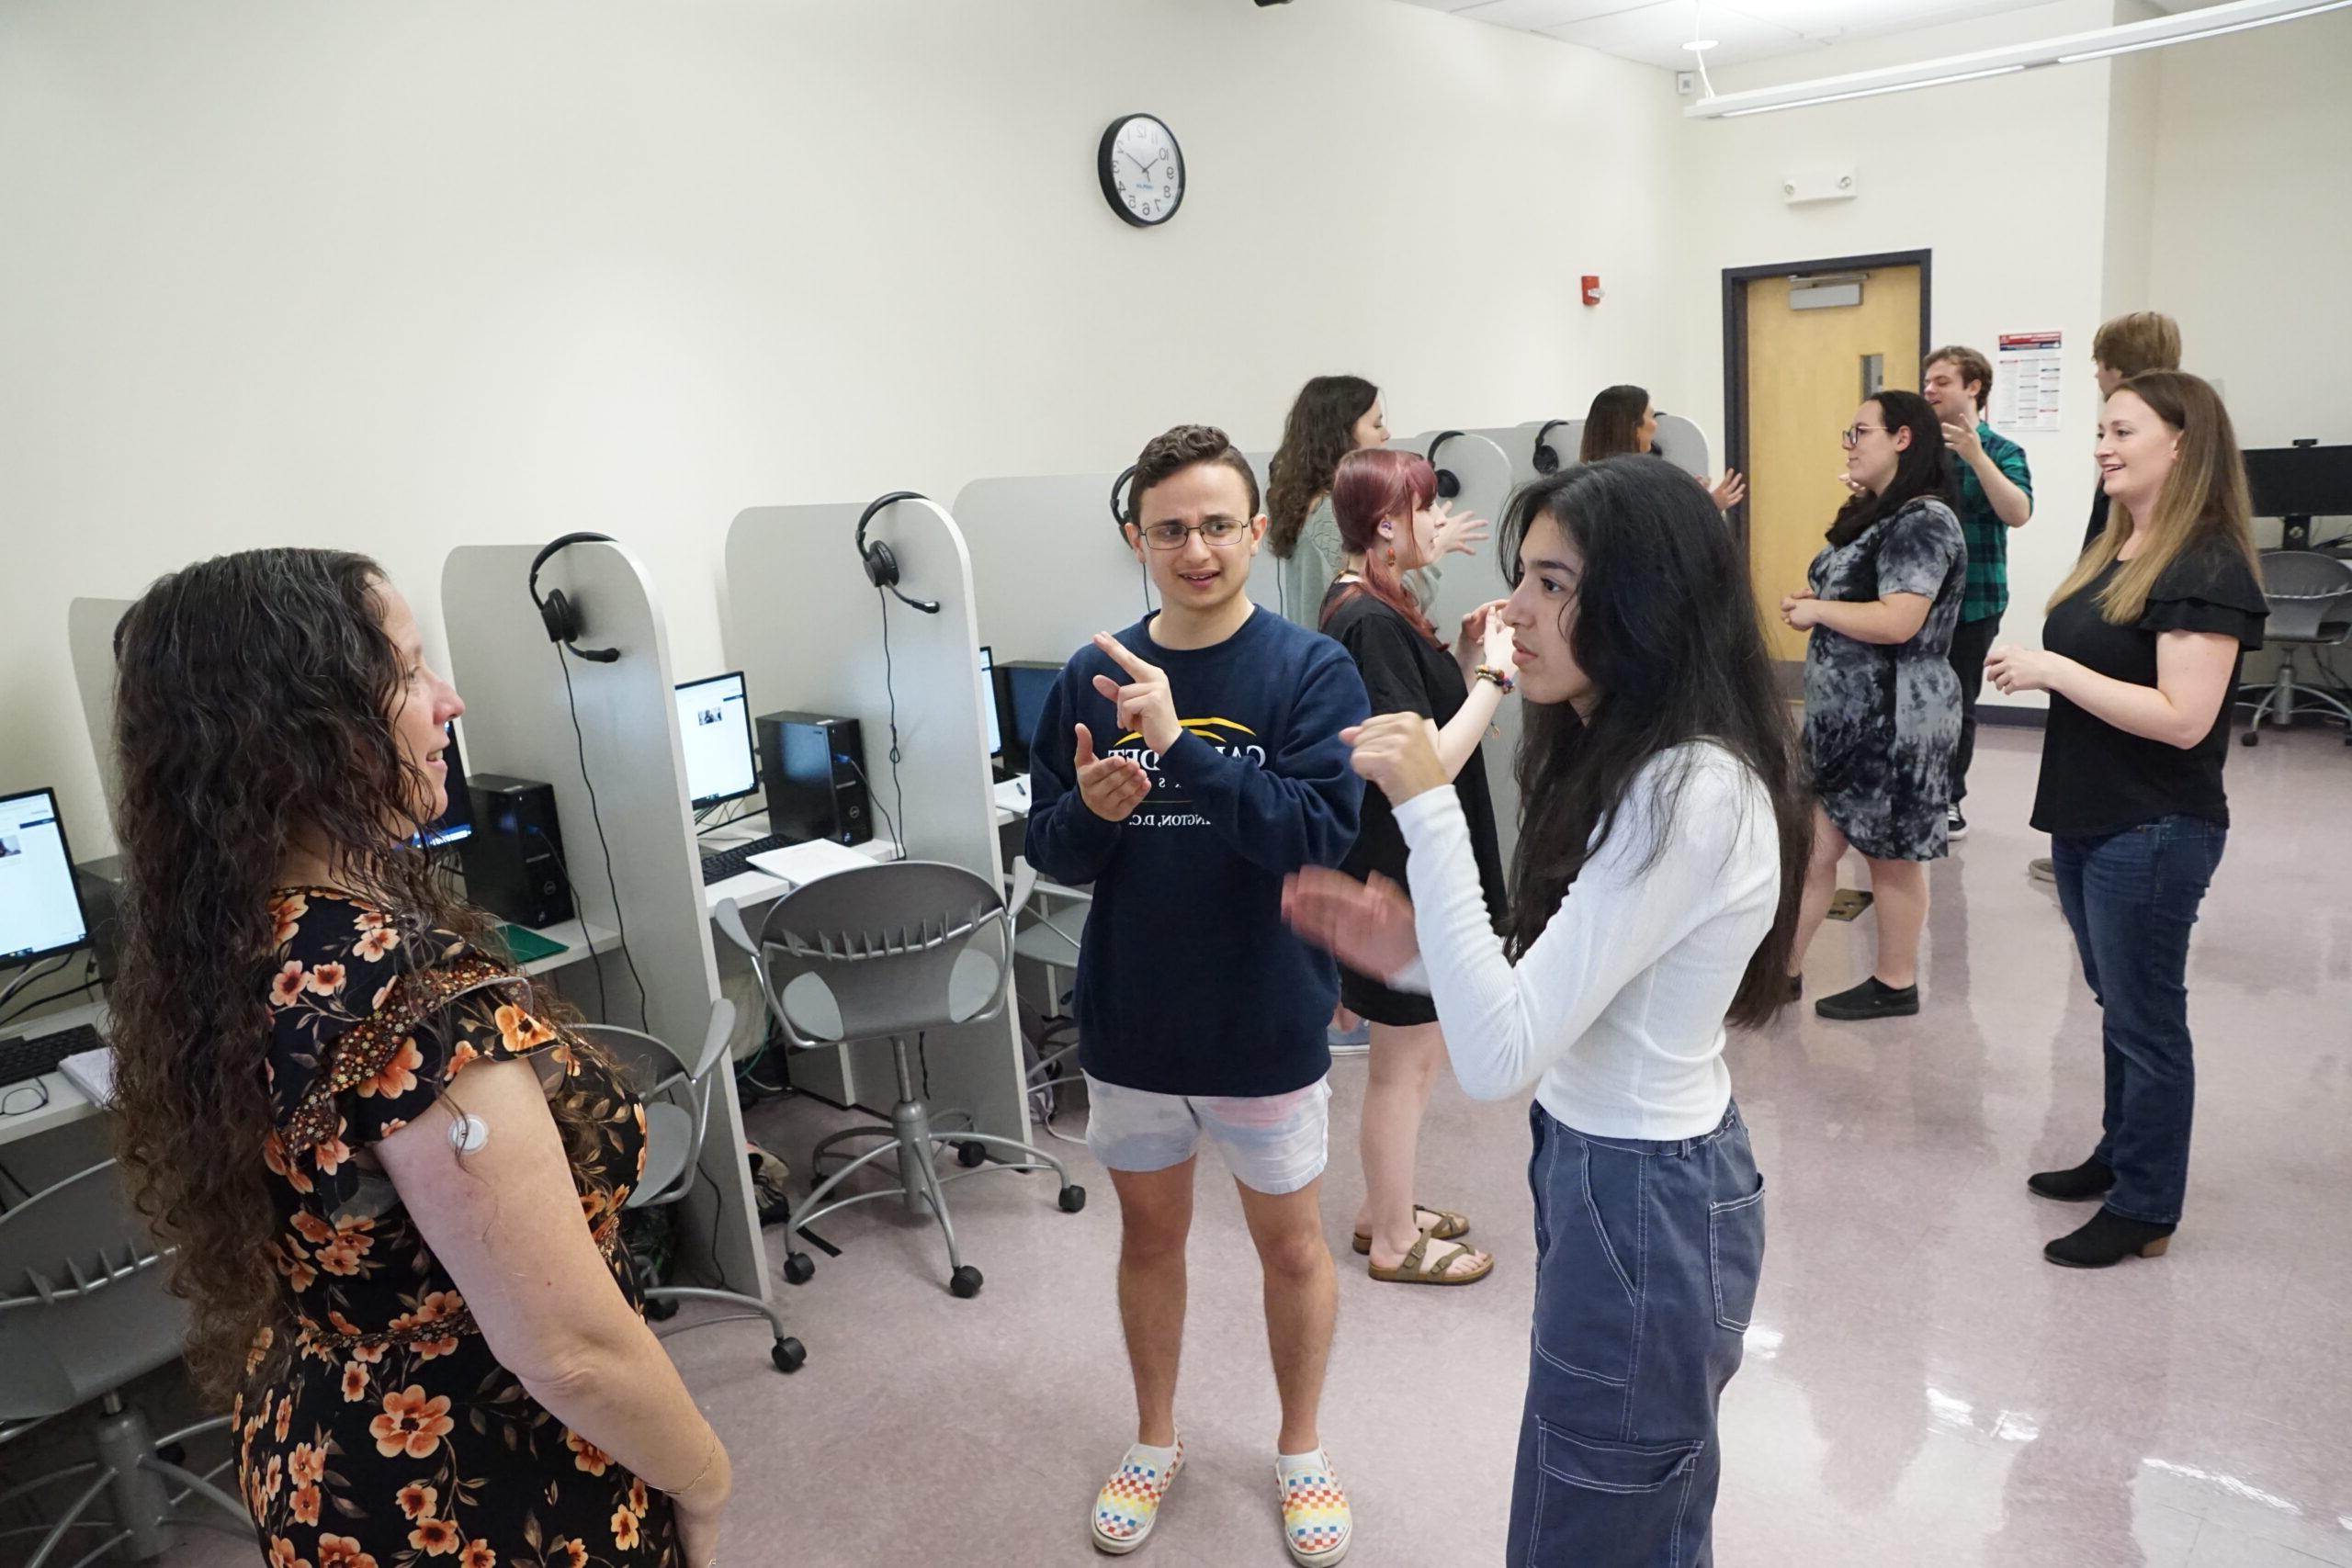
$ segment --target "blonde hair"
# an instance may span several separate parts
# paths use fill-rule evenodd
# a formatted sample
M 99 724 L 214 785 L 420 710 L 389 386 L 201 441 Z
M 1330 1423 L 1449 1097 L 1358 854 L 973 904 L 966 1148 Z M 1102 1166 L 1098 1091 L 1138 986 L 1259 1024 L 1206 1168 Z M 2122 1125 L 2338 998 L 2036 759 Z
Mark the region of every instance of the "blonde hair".
M 2093 358 L 2099 365 L 2128 378 L 2154 370 L 2177 370 L 2181 357 L 2181 342 L 2178 325 L 2170 316 L 2152 311 L 2138 311 L 2114 317 L 2098 327 L 2092 344 Z
M 2154 505 L 2147 546 L 2122 568 L 2098 598 L 2104 620 L 2114 626 L 2135 624 L 2144 614 L 2151 591 L 2175 561 L 2192 549 L 2211 543 L 2237 551 L 2259 578 L 2259 566 L 2250 529 L 2250 499 L 2238 444 L 2225 406 L 2210 382 L 2177 370 L 2153 370 L 2132 378 L 2115 389 L 2139 398 L 2179 439 L 2177 458 Z M 2050 599 L 2050 610 L 2076 593 L 2113 564 L 2136 526 L 2131 510 L 2119 497 L 2111 503 L 2108 526 Z

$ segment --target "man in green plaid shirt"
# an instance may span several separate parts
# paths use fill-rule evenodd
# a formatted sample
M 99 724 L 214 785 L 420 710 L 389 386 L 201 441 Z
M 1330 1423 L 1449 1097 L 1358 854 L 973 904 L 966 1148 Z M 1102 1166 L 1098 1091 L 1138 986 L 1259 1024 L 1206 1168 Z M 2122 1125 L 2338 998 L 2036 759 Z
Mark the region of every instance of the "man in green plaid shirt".
M 1968 554 L 1962 614 L 1949 652 L 1962 689 L 1962 733 L 1952 758 L 1948 818 L 1949 837 L 1957 840 L 1968 831 L 1962 806 L 1976 734 L 1976 709 L 1985 661 L 2007 604 L 2007 534 L 2029 521 L 2032 513 L 2031 479 L 2023 447 L 1996 432 L 1982 417 L 1992 389 L 1994 369 L 1984 356 L 1973 348 L 1955 345 L 1936 349 L 1926 360 L 1922 393 L 1938 412 L 1946 444 L 1960 460 L 1960 516 Z

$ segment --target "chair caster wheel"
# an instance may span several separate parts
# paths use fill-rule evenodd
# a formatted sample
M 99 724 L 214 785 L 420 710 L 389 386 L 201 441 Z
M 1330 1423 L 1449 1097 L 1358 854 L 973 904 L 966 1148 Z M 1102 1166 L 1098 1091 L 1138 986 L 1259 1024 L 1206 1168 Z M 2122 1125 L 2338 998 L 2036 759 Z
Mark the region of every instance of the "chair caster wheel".
M 2257 730 L 2250 728 L 2241 734 L 2240 740 L 2241 745 L 2247 747 L 2253 747 L 2258 744 L 2259 739 L 2259 734 Z
M 984 1282 L 982 1273 L 974 1266 L 965 1265 L 957 1268 L 951 1276 L 950 1284 L 952 1293 L 959 1299 L 970 1299 L 979 1292 Z
M 787 1374 L 797 1371 L 806 1361 L 807 1354 L 803 1346 L 797 1338 L 786 1337 L 775 1341 L 772 1347 L 771 1359 L 779 1371 Z
M 648 1299 L 644 1304 L 644 1314 L 647 1319 L 658 1322 L 667 1321 L 674 1317 L 680 1310 L 680 1303 L 673 1300 L 662 1299 Z
M 957 1143 L 956 1153 L 959 1165 L 967 1168 L 975 1168 L 982 1165 L 987 1157 L 986 1146 L 976 1141 L 967 1140 Z
M 1085 1208 L 1087 1195 L 1084 1187 L 1075 1184 L 1063 1186 L 1058 1194 L 1058 1205 L 1064 1213 L 1077 1213 Z
M 788 1254 L 783 1272 L 787 1281 L 797 1286 L 806 1284 L 813 1276 L 814 1269 L 813 1261 L 807 1254 L 797 1251 Z

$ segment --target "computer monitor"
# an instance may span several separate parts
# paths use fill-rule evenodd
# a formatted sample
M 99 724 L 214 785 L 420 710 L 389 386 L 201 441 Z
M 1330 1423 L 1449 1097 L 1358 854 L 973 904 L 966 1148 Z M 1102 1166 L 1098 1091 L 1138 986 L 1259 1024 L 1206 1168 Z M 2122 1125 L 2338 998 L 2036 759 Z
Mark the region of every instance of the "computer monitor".
M 1029 764 L 1029 749 L 1042 718 L 1047 697 L 1062 675 L 1063 667 L 1057 664 L 1023 661 L 1008 663 L 1001 671 L 1006 708 L 1007 729 L 1011 739 L 1006 754 L 1007 765 L 1025 771 Z
M 46 787 L 0 796 L 0 965 L 12 966 L 71 952 L 89 942 L 88 921 L 53 792 Z
M 679 684 L 674 693 L 684 750 L 688 790 L 694 808 L 699 810 L 753 794 L 759 787 L 752 722 L 742 672 L 734 672 Z
M 471 836 L 473 829 L 469 794 L 464 766 L 453 722 L 447 728 L 445 751 L 447 807 L 442 814 L 417 835 L 417 843 L 429 850 L 461 842 Z
M 999 707 L 991 647 L 983 644 L 978 649 L 979 668 L 987 698 L 986 712 L 989 753 L 992 759 L 1001 760 L 1003 750 L 1001 716 Z
M 2312 517 L 2352 515 L 2352 446 L 2315 446 L 2245 450 L 2243 455 L 2255 516 L 2304 520 L 2290 532 L 2303 535 L 2290 543 L 2308 542 L 2307 520 Z

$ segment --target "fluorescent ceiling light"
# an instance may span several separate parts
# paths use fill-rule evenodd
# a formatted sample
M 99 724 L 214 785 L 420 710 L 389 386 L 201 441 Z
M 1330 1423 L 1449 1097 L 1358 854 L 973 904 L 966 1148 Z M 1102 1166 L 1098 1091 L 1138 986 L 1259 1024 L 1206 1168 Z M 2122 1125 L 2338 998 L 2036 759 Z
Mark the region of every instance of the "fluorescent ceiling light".
M 2101 29 L 1924 62 L 1721 96 L 1711 95 L 1685 109 L 1688 118 L 1729 118 L 2013 73 L 2036 67 L 2093 60 L 2306 17 L 2352 6 L 2352 0 L 2227 0 L 2205 8 Z
M 1786 109 L 1871 96 L 2018 73 L 2027 69 L 2022 65 L 2007 65 L 1930 78 L 1845 90 L 1767 105 L 1723 110 L 1717 118 L 1738 118 Z
M 1684 43 L 1681 47 L 1688 51 L 1702 51 L 1718 46 L 1719 40 L 1713 39 L 1695 39 Z
M 2098 59 L 2179 42 L 2192 41 L 2245 30 L 2274 23 L 2293 20 L 2341 8 L 2352 0 L 2321 0 L 2278 15 L 2251 17 L 2166 37 L 2115 44 L 2108 47 L 2062 55 L 2057 62 L 2064 64 Z M 2201 20 L 2212 12 L 2191 13 Z

